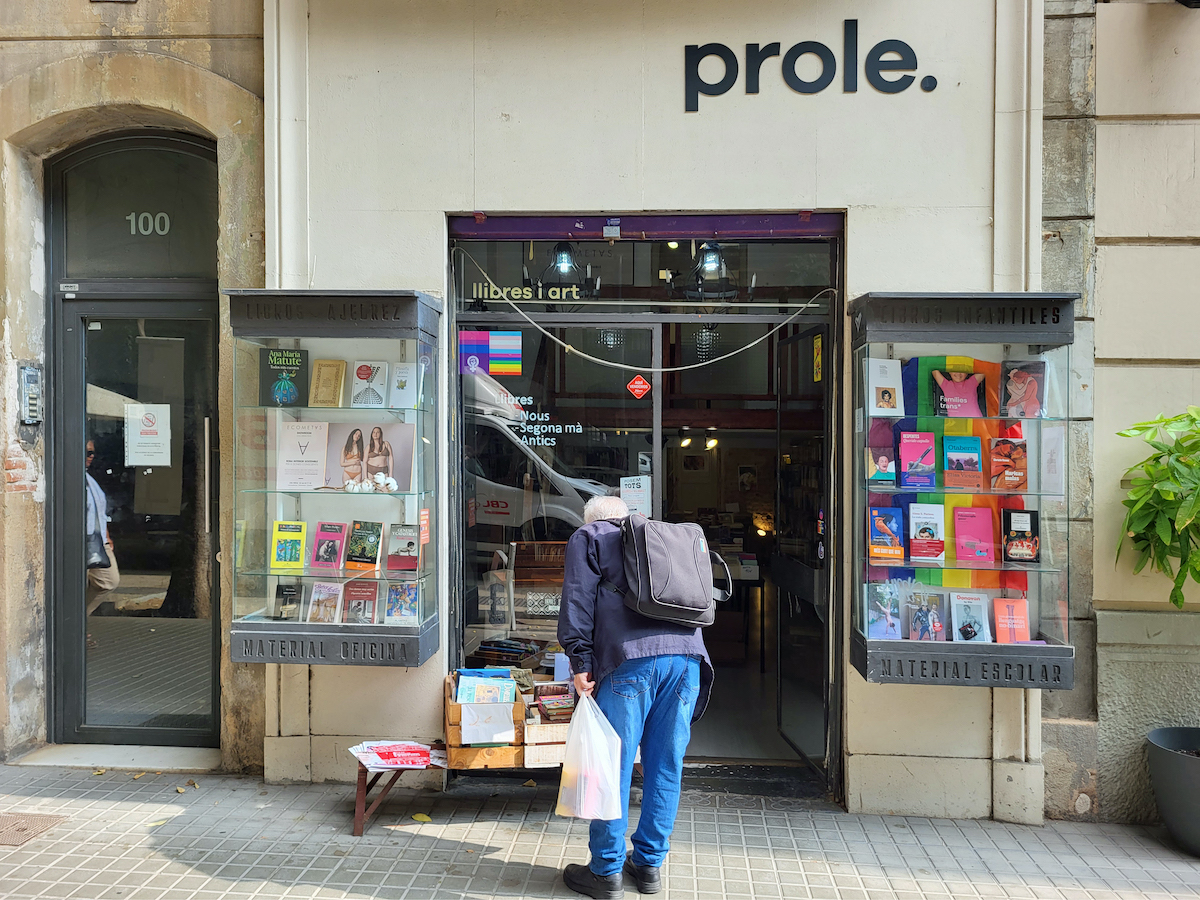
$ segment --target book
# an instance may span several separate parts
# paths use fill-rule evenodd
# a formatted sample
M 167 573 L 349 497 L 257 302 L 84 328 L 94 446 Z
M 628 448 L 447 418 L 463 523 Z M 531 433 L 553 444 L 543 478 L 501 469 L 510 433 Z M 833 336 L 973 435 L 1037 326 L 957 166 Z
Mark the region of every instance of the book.
M 277 435 L 276 468 L 276 491 L 310 491 L 324 487 L 326 476 L 326 453 L 328 425 L 324 422 L 280 422 Z
M 379 568 L 383 526 L 381 522 L 353 521 L 347 542 L 344 568 L 356 570 L 370 570 Z
M 903 511 L 899 508 L 890 508 L 870 507 L 869 512 L 869 530 L 868 553 L 870 563 L 878 565 L 892 565 L 903 564 L 905 556 L 904 539 L 904 520 Z
M 516 703 L 516 683 L 510 678 L 459 676 L 455 702 L 461 703 Z
M 995 538 L 992 525 L 992 513 L 990 508 L 956 507 L 953 514 L 955 533 L 955 543 L 957 562 L 960 567 L 993 567 L 995 563 Z
M 943 479 L 945 488 L 968 488 L 983 491 L 984 483 L 982 460 L 981 439 L 976 436 L 962 436 L 944 435 L 943 440 Z
M 380 361 L 356 361 L 353 366 L 353 375 L 351 385 L 351 406 L 355 408 L 384 408 L 388 391 L 388 363 Z
M 932 374 L 935 411 L 938 416 L 965 418 L 981 418 L 985 416 L 987 407 L 986 403 L 985 376 L 981 373 L 970 373 L 934 370 Z
M 1030 638 L 1030 624 L 1028 614 L 1028 601 L 1024 598 L 1002 598 L 993 600 L 997 643 L 1010 643 L 1028 642 Z
M 885 359 L 869 358 L 865 361 L 867 369 L 867 403 L 870 416 L 877 416 L 898 418 L 904 416 L 901 381 L 901 361 L 896 359 Z
M 1044 495 L 1062 495 L 1065 490 L 1065 446 L 1066 430 L 1065 425 L 1055 424 L 1041 427 L 1041 448 L 1040 489 Z
M 327 582 L 314 582 L 311 588 L 307 615 L 305 621 L 310 623 L 335 624 L 341 620 L 341 611 L 343 587 L 341 583 Z
M 986 594 L 965 592 L 952 592 L 950 596 L 953 641 L 991 642 L 988 611 L 988 598 Z
M 1041 361 L 1004 360 L 1001 365 L 1001 381 L 1000 400 L 1001 414 L 1013 418 L 1024 418 L 1041 417 L 1046 415 L 1046 363 Z
M 271 549 L 269 563 L 270 568 L 304 568 L 307 523 L 302 521 L 275 521 L 273 525 Z
M 943 504 L 928 504 L 914 503 L 909 505 L 909 556 L 912 561 L 934 562 L 941 565 L 945 562 L 944 508 Z
M 343 585 L 342 609 L 341 622 L 348 624 L 375 624 L 376 608 L 379 583 L 375 581 L 361 580 L 350 580 Z
M 881 483 L 896 483 L 896 469 L 894 457 L 894 449 L 890 446 L 871 446 L 864 448 L 867 479 L 872 482 Z
M 259 373 L 259 402 L 261 406 L 287 407 L 302 406 L 309 393 L 308 364 L 308 350 L 272 348 L 260 348 Z
M 414 582 L 388 583 L 383 620 L 385 625 L 415 627 L 419 625 L 419 585 Z
M 246 523 L 245 519 L 235 520 L 234 527 L 234 564 L 236 568 L 240 568 L 243 564 L 245 547 Z
M 1034 510 L 1024 510 L 1002 509 L 1001 513 L 1002 519 L 1002 552 L 1004 562 L 1035 564 L 1040 562 L 1040 541 L 1038 512 Z
M 317 523 L 314 533 L 313 550 L 310 562 L 312 568 L 339 569 L 343 566 L 344 553 L 348 530 L 347 523 L 321 522 Z
M 1024 439 L 1014 438 L 992 438 L 991 442 L 990 459 L 991 486 L 993 491 L 1025 492 L 1028 488 L 1028 467 L 1027 444 Z
M 569 695 L 561 696 L 543 696 L 536 701 L 543 720 L 549 723 L 567 722 L 571 719 L 575 705 L 575 698 Z
M 299 609 L 302 599 L 302 586 L 293 584 L 280 584 L 276 586 L 275 602 L 271 617 L 276 620 L 299 620 Z
M 345 360 L 322 359 L 313 361 L 309 397 L 309 407 L 337 407 L 343 406 L 343 401 L 346 364 Z
M 867 638 L 874 640 L 901 640 L 901 636 L 899 589 L 895 582 L 873 582 L 864 585 L 865 611 L 864 620 L 867 626 Z
M 948 639 L 948 610 L 945 594 L 924 590 L 914 590 L 909 593 L 905 606 L 906 635 L 908 640 L 944 641 Z
M 416 571 L 419 567 L 420 546 L 418 542 L 419 534 L 419 527 L 415 525 L 391 524 L 389 530 L 386 564 L 387 571 Z
M 413 339 L 404 339 L 397 342 L 397 352 L 390 364 L 390 374 L 388 406 L 394 409 L 407 409 L 419 407 L 423 369 L 417 357 L 417 341 Z
M 897 475 L 900 487 L 926 488 L 936 487 L 936 463 L 934 434 L 930 432 L 901 432 L 899 442 L 899 463 Z

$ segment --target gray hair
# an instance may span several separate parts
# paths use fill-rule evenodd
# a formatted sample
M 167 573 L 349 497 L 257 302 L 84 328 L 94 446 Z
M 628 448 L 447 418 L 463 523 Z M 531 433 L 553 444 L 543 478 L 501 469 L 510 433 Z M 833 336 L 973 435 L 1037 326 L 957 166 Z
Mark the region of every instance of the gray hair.
M 585 524 L 604 519 L 620 519 L 629 515 L 629 510 L 624 500 L 617 496 L 594 496 L 585 503 L 583 514 Z

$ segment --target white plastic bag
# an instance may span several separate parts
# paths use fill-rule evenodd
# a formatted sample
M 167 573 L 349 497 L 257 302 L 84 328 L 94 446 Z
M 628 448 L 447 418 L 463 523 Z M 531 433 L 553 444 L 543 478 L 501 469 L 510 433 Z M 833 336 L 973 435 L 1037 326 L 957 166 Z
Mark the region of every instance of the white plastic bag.
M 578 699 L 568 730 L 556 814 L 585 819 L 614 820 L 620 818 L 622 813 L 620 774 L 621 739 L 590 695 L 581 695 Z

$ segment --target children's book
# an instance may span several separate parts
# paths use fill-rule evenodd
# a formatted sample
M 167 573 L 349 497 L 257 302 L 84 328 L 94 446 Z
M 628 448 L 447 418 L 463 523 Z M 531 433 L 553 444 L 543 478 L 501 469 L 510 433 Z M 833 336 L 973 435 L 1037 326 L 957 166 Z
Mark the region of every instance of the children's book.
M 943 504 L 926 504 L 914 503 L 909 505 L 909 557 L 914 564 L 920 561 L 942 565 L 945 560 L 945 537 L 944 533 L 945 511 Z
M 995 538 L 992 525 L 992 511 L 988 508 L 956 507 L 954 511 L 955 545 L 958 567 L 994 567 L 996 559 L 995 554 Z
M 304 568 L 306 536 L 307 523 L 303 521 L 274 521 L 269 564 L 270 568 Z
M 896 469 L 893 448 L 889 446 L 869 446 L 865 448 L 865 462 L 868 481 L 879 483 L 896 483 Z
M 970 373 L 934 370 L 932 374 L 933 382 L 932 388 L 936 415 L 941 416 L 964 418 L 981 418 L 985 416 L 987 407 L 986 401 L 985 376 L 981 373 Z
M 902 565 L 905 557 L 904 536 L 904 520 L 903 511 L 899 508 L 888 508 L 870 507 L 869 512 L 869 531 L 868 554 L 870 563 L 876 565 Z
M 898 418 L 904 416 L 901 382 L 901 361 L 897 359 L 887 359 L 867 358 L 866 363 L 867 371 L 869 415 Z
M 902 639 L 900 615 L 899 589 L 897 583 L 890 582 L 869 583 L 864 585 L 865 619 L 867 626 L 867 638 L 874 640 L 897 640 Z
M 1035 564 L 1040 562 L 1040 541 L 1038 512 L 1034 510 L 1023 510 L 1003 509 L 1001 513 L 1002 519 L 1002 549 L 1004 562 Z
M 343 406 L 344 387 L 346 368 L 346 360 L 319 359 L 313 361 L 309 399 L 309 407 L 327 407 L 336 408 Z
M 1024 492 L 1028 490 L 1028 469 L 1027 444 L 1024 439 L 1012 438 L 993 438 L 991 442 L 990 467 L 992 491 Z
M 276 470 L 276 491 L 312 491 L 324 487 L 326 475 L 326 456 L 328 424 L 324 422 L 299 421 L 279 423 L 277 435 Z
M 341 583 L 325 582 L 314 582 L 311 589 L 307 616 L 305 621 L 312 623 L 329 624 L 335 624 L 340 622 L 343 587 Z
M 353 521 L 347 543 L 344 568 L 356 570 L 379 569 L 383 525 L 381 522 Z
M 389 536 L 387 552 L 386 567 L 387 571 L 416 571 L 419 567 L 420 546 L 418 542 L 419 534 L 419 525 L 390 524 L 389 529 Z
M 982 464 L 981 441 L 978 436 L 959 436 L 945 435 L 943 439 L 943 478 L 945 488 L 968 488 L 981 491 L 984 487 Z
M 259 402 L 261 406 L 285 407 L 302 406 L 309 394 L 308 361 L 308 350 L 261 348 L 259 371 Z
M 988 599 L 987 594 L 963 592 L 952 592 L 950 595 L 953 641 L 991 642 L 988 609 Z
M 936 462 L 934 434 L 930 432 L 901 432 L 899 442 L 899 456 L 898 479 L 900 487 L 923 488 L 936 488 Z
M 314 532 L 313 550 L 310 564 L 312 568 L 340 569 L 343 565 L 345 545 L 347 539 L 348 527 L 347 523 L 318 522 Z
M 351 406 L 355 408 L 385 408 L 388 391 L 388 363 L 380 361 L 356 361 L 353 365 L 353 375 L 351 387 Z
M 275 603 L 271 618 L 278 620 L 291 621 L 298 620 L 300 606 L 302 599 L 302 586 L 293 584 L 278 584 L 276 588 Z
M 1013 418 L 1023 418 L 1042 417 L 1046 415 L 1046 363 L 1041 361 L 1004 360 L 1001 365 L 1001 384 L 1000 397 L 1001 415 Z
M 342 612 L 341 621 L 346 624 L 374 624 L 379 583 L 375 581 L 359 580 L 351 580 L 344 584 L 343 589 Z
M 924 590 L 910 591 L 905 603 L 906 636 L 909 640 L 944 641 L 948 639 L 949 627 L 946 594 Z
M 384 624 L 398 626 L 419 626 L 419 587 L 418 583 L 398 582 L 388 583 L 384 615 Z
M 1028 614 L 1028 601 L 1023 598 L 1010 598 L 1000 597 L 993 601 L 996 629 L 996 642 L 1001 643 L 1013 643 L 1030 641 L 1030 626 Z

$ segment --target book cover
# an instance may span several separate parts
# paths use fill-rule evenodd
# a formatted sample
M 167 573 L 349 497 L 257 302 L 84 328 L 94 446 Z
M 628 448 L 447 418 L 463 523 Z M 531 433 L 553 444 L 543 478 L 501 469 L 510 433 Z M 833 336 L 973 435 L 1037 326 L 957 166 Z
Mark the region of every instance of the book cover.
M 943 504 L 926 504 L 914 503 L 909 505 L 909 555 L 912 562 L 922 561 L 936 563 L 941 565 L 945 562 L 944 508 Z
M 901 633 L 899 587 L 891 581 L 864 584 L 865 608 L 865 620 L 867 627 L 867 638 L 875 640 L 897 640 L 903 638 Z
M 375 581 L 359 580 L 352 580 L 345 583 L 343 587 L 342 610 L 341 621 L 346 624 L 375 624 L 375 618 L 379 583 Z
M 896 483 L 896 468 L 894 458 L 894 451 L 891 446 L 872 446 L 864 448 L 867 479 L 872 482 L 879 483 Z
M 1002 549 L 1004 562 L 1035 564 L 1040 562 L 1040 541 L 1038 512 L 1034 510 L 1021 510 L 1005 509 L 1001 511 L 1002 517 Z
M 1066 432 L 1065 425 L 1055 424 L 1041 427 L 1041 448 L 1040 489 L 1043 494 L 1060 495 L 1064 494 L 1066 467 L 1065 456 Z
M 963 592 L 952 592 L 951 597 L 952 630 L 953 641 L 991 642 L 988 609 L 988 599 L 987 594 Z
M 1028 466 L 1027 445 L 1025 439 L 1011 438 L 992 438 L 991 442 L 990 461 L 991 485 L 993 491 L 1025 492 L 1028 488 Z
M 302 586 L 293 584 L 280 584 L 276 586 L 275 602 L 272 614 L 272 619 L 286 621 L 294 621 L 299 619 L 299 609 L 302 599 Z
M 954 510 L 955 543 L 957 563 L 960 567 L 993 567 L 995 563 L 995 538 L 992 525 L 992 511 L 987 508 L 957 507 Z
M 273 525 L 271 550 L 269 564 L 271 568 L 304 568 L 307 523 L 302 521 L 275 521 Z
M 388 584 L 384 614 L 384 624 L 388 625 L 417 627 L 420 623 L 419 618 L 419 585 L 415 583 L 393 583 Z
M 381 522 L 353 521 L 346 546 L 345 569 L 368 570 L 379 568 L 383 524 Z
M 943 479 L 945 488 L 966 488 L 983 491 L 984 485 L 981 440 L 978 436 L 959 436 L 945 435 L 943 439 Z
M 245 547 L 246 523 L 245 519 L 235 520 L 234 531 L 234 563 L 236 568 L 243 566 Z
M 321 489 L 325 484 L 326 472 L 327 422 L 281 422 L 277 434 L 276 471 L 276 491 L 307 491 Z
M 1046 363 L 1041 361 L 1004 360 L 1001 365 L 1001 379 L 1000 402 L 1002 414 L 1012 418 L 1028 418 L 1045 416 L 1046 396 Z
M 355 408 L 385 408 L 388 391 L 388 363 L 380 361 L 354 361 L 351 388 L 351 406 Z
M 1030 626 L 1028 614 L 1028 601 L 1023 598 L 1001 598 L 993 600 L 996 629 L 996 642 L 1001 643 L 1015 643 L 1030 641 Z
M 259 402 L 261 406 L 287 407 L 302 406 L 309 393 L 308 360 L 308 351 L 273 348 L 260 348 L 259 383 Z
M 943 641 L 948 639 L 948 621 L 946 595 L 926 590 L 913 590 L 909 595 L 905 605 L 906 611 L 906 632 L 908 640 Z
M 419 527 L 415 525 L 390 524 L 386 563 L 387 571 L 416 571 L 419 567 L 420 546 L 418 542 L 419 534 Z
M 346 360 L 319 359 L 313 361 L 309 397 L 309 406 L 336 408 L 343 406 L 346 365 Z
M 344 489 L 348 484 L 360 484 L 367 481 L 373 482 L 376 490 L 386 490 L 375 481 L 375 475 L 393 478 L 397 483 L 397 492 L 410 492 L 413 488 L 415 467 L 416 423 L 390 421 L 377 425 L 367 425 L 351 423 L 330 423 L 328 430 L 328 451 L 326 455 L 325 486 Z
M 936 488 L 936 462 L 934 434 L 930 432 L 901 432 L 899 442 L 899 454 L 898 479 L 900 487 L 923 488 Z
M 420 364 L 416 362 L 392 362 L 390 366 L 391 374 L 388 406 L 393 409 L 407 409 L 416 408 L 419 404 L 419 398 L 420 380 L 419 376 Z
M 868 553 L 870 563 L 878 565 L 902 565 L 905 557 L 904 538 L 904 520 L 903 511 L 899 508 L 890 508 L 870 507 L 869 512 L 869 532 Z
M 335 624 L 340 622 L 343 587 L 341 583 L 325 582 L 314 582 L 311 588 L 307 617 L 305 621 L 310 623 Z
M 935 411 L 938 416 L 965 418 L 981 418 L 985 416 L 986 404 L 985 377 L 982 373 L 970 373 L 934 370 L 932 374 Z
M 866 360 L 868 389 L 867 405 L 871 416 L 892 417 L 900 417 L 904 416 L 901 382 L 901 361 L 897 359 L 885 359 L 869 358 Z
M 348 530 L 347 523 L 317 522 L 314 533 L 313 551 L 310 562 L 312 568 L 340 569 L 343 565 L 344 553 Z
M 510 678 L 485 678 L 470 676 L 459 676 L 456 697 L 456 703 L 516 703 L 516 683 Z

